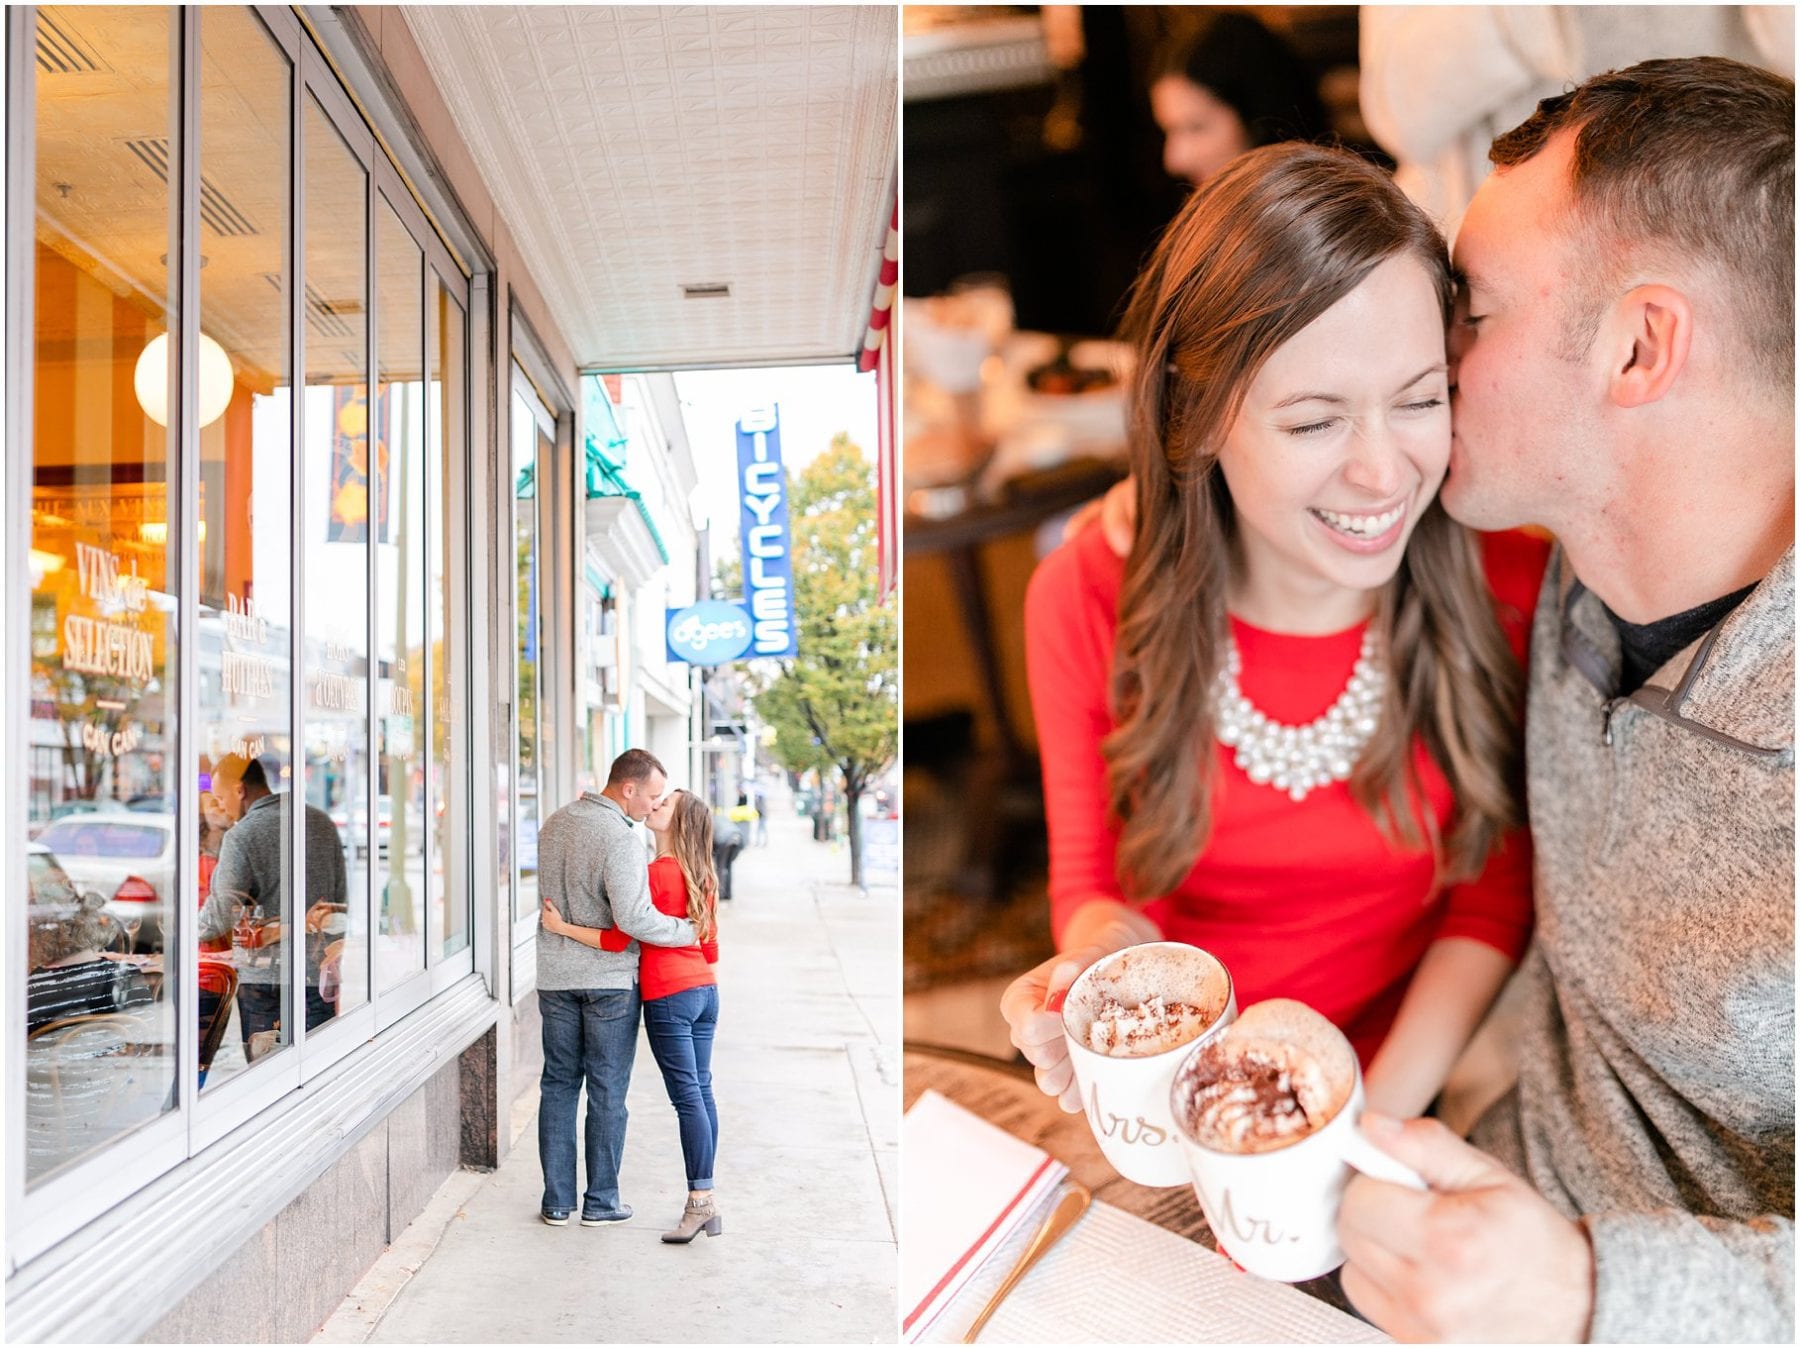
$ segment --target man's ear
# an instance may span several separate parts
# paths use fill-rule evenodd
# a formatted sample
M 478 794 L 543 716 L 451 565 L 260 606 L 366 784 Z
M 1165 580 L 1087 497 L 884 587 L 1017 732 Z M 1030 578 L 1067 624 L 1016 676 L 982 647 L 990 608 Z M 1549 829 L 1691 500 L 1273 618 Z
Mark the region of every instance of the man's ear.
M 1632 408 L 1648 405 L 1664 398 L 1686 366 L 1693 333 L 1693 309 L 1687 297 L 1679 291 L 1662 284 L 1646 284 L 1634 288 L 1614 303 L 1601 332 L 1609 364 L 1608 397 L 1618 407 Z

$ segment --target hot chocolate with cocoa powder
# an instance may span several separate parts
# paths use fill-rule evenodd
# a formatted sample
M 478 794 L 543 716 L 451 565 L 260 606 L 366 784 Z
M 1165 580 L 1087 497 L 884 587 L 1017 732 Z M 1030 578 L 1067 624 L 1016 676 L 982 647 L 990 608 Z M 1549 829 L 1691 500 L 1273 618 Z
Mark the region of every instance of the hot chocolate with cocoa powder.
M 1129 948 L 1098 964 L 1072 988 L 1064 1010 L 1064 1022 L 1074 1040 L 1095 1052 L 1112 1057 L 1145 1057 L 1164 1053 L 1195 1041 L 1219 1021 L 1231 997 L 1230 981 L 1222 965 L 1204 951 L 1171 943 Z
M 1220 1152 L 1259 1153 L 1287 1147 L 1328 1124 L 1349 1100 L 1356 1082 L 1356 1062 L 1347 1042 L 1331 1023 L 1311 1008 L 1289 1000 L 1270 1000 L 1246 1009 L 1232 1027 L 1194 1054 L 1177 1077 L 1174 1099 L 1177 1120 L 1197 1144 Z

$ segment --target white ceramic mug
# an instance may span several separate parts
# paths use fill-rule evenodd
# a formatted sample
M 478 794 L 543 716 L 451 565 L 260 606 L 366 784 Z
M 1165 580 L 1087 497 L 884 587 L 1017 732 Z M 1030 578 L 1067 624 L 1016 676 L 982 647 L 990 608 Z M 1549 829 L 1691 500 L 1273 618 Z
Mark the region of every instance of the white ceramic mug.
M 1144 1186 L 1171 1187 L 1190 1180 L 1170 1109 L 1170 1093 L 1177 1068 L 1191 1049 L 1213 1038 L 1236 1017 L 1235 993 L 1226 967 L 1207 951 L 1183 943 L 1159 942 L 1124 948 L 1091 965 L 1070 986 L 1062 1008 L 1064 1033 L 1085 1112 L 1106 1160 L 1124 1177 Z M 1155 1054 L 1129 1056 L 1108 1055 L 1093 1050 L 1086 1039 L 1093 1003 L 1105 992 L 1134 1007 L 1151 996 L 1210 1006 L 1223 998 L 1223 1009 L 1198 1036 Z M 1171 978 L 1169 957 L 1158 953 L 1169 952 L 1190 971 Z M 1162 967 L 1157 978 L 1149 977 L 1155 967 Z
M 1368 1141 L 1359 1126 L 1365 1101 L 1362 1079 L 1353 1049 L 1333 1027 L 1354 1080 L 1348 1098 L 1325 1125 L 1287 1146 L 1259 1152 L 1225 1152 L 1197 1142 L 1186 1125 L 1188 1087 L 1185 1070 L 1198 1051 L 1186 1053 L 1171 1089 L 1171 1116 L 1198 1200 L 1221 1250 L 1247 1271 L 1274 1280 L 1299 1283 L 1338 1268 L 1346 1258 L 1335 1233 L 1338 1211 L 1352 1168 L 1378 1179 L 1420 1190 L 1427 1188 L 1418 1175 Z M 1269 1003 L 1246 1008 L 1245 1019 Z

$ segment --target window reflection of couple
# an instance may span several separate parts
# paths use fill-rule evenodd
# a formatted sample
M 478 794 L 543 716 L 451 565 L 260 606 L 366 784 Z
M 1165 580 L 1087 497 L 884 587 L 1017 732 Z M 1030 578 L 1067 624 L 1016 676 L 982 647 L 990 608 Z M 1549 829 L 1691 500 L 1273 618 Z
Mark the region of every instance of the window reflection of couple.
M 1380 171 L 1342 152 L 1290 144 L 1253 150 L 1208 177 L 1158 243 L 1127 316 L 1138 352 L 1131 483 L 1038 571 L 1027 604 L 1029 671 L 1044 761 L 1057 955 L 1013 983 L 1001 1007 L 1043 1090 L 1079 1110 L 1053 994 L 1110 949 L 1167 936 L 1221 956 L 1245 1001 L 1296 995 L 1335 1019 L 1366 1060 L 1372 1138 L 1431 1182 L 1424 1195 L 1363 1177 L 1351 1181 L 1340 1219 L 1346 1295 L 1382 1328 L 1403 1339 L 1793 1339 L 1793 83 L 1730 60 L 1648 61 L 1552 99 L 1492 147 L 1496 171 L 1475 195 L 1455 244 L 1461 283 L 1445 360 L 1453 274 L 1435 227 Z M 1421 1113 L 1520 960 L 1517 1085 L 1475 1125 L 1473 1147 Z M 1543 525 L 1558 543 L 1472 531 Z
M 630 749 L 614 760 L 603 792 L 587 792 L 546 819 L 538 837 L 542 922 L 537 941 L 537 975 L 545 1060 L 540 1090 L 539 1149 L 546 1184 L 539 1214 L 549 1225 L 566 1225 L 576 1206 L 575 1110 L 584 1081 L 588 1097 L 581 1221 L 585 1227 L 626 1221 L 634 1211 L 620 1198 L 618 1178 L 626 1125 L 626 1100 L 635 1056 L 640 1012 L 679 1123 L 688 1190 L 683 1214 L 662 1240 L 686 1243 L 703 1230 L 717 1236 L 722 1225 L 713 1194 L 718 1125 L 710 1064 L 720 1002 L 712 967 L 718 958 L 712 812 L 700 798 L 682 789 L 667 792 L 664 767 L 648 752 Z M 646 871 L 643 848 L 631 825 L 646 822 L 657 842 L 657 855 Z

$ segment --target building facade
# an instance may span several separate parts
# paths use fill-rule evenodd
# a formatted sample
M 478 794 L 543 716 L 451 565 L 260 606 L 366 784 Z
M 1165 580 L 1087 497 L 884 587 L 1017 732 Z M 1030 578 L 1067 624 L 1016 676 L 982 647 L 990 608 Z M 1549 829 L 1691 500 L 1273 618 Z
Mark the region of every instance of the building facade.
M 705 567 L 689 500 L 696 478 L 670 376 L 583 376 L 399 9 L 380 7 L 18 7 L 6 10 L 5 492 L 4 808 L 7 1318 L 10 1339 L 304 1340 L 456 1166 L 498 1164 L 514 1098 L 534 1086 L 541 1058 L 533 972 L 537 824 L 629 746 L 646 746 L 694 782 L 704 773 L 699 681 L 663 651 L 662 611 L 694 600 Z

